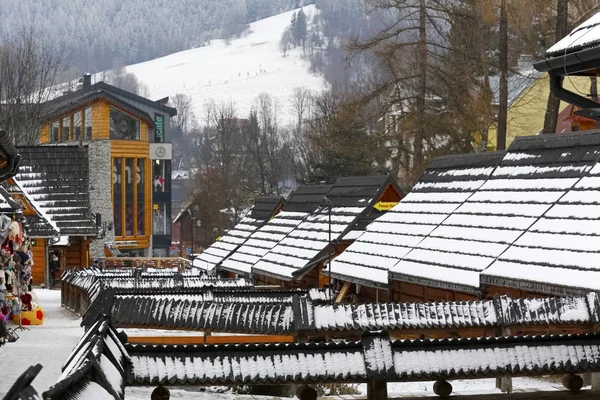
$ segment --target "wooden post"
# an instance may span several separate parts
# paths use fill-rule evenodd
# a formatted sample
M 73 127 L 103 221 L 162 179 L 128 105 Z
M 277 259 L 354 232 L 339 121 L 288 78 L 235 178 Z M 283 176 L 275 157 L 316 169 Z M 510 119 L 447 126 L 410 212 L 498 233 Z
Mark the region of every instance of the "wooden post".
M 387 389 L 387 384 L 386 380 L 382 379 L 378 379 L 367 382 L 367 400 L 388 400 Z
M 504 376 L 496 378 L 496 388 L 500 389 L 502 393 L 512 393 L 513 391 L 512 381 L 512 377 L 508 376 Z M 502 327 L 499 332 L 499 336 L 510 336 L 510 328 L 506 327 Z
M 335 301 L 337 303 L 341 302 L 346 295 L 350 287 L 350 282 L 345 282 L 340 291 Z

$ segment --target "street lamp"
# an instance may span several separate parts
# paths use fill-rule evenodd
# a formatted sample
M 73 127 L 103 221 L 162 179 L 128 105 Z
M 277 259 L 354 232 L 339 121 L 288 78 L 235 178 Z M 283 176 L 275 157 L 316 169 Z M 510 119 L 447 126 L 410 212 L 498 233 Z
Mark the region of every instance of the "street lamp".
M 332 277 L 331 273 L 332 253 L 332 239 L 331 220 L 331 216 L 333 204 L 328 197 L 324 196 L 323 200 L 328 206 L 328 240 L 329 244 L 328 249 L 328 257 L 329 279 L 329 288 L 332 301 L 333 299 Z

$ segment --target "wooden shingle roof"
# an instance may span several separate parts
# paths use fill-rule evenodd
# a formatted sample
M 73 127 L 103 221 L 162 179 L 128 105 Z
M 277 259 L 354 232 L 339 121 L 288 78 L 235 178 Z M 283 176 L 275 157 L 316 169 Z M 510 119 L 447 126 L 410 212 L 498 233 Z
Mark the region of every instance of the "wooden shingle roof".
M 318 263 L 326 258 L 329 247 L 329 214 L 331 210 L 331 241 L 341 240 L 351 230 L 356 229 L 360 219 L 374 213 L 378 216 L 383 214 L 373 208 L 389 185 L 393 185 L 400 194 L 400 190 L 392 178 L 388 176 L 373 176 L 371 177 L 350 177 L 338 178 L 325 196 L 331 204 L 321 201 L 318 208 L 312 212 L 252 266 L 252 273 L 260 275 L 271 276 L 282 280 L 291 281 L 300 279 Z
M 506 152 L 444 157 L 433 161 L 411 193 L 389 212 L 371 224 L 363 235 L 332 263 L 333 276 L 343 280 L 376 287 L 385 285 L 392 279 L 465 292 L 479 292 L 482 285 L 501 285 L 552 294 L 578 294 L 591 290 L 600 290 L 600 271 L 595 262 L 600 250 L 596 244 L 600 231 L 600 179 L 600 135 L 596 133 L 579 133 L 568 135 L 547 135 L 517 138 Z
M 249 213 L 232 229 L 225 234 L 193 260 L 193 266 L 206 271 L 212 271 L 221 264 L 224 259 L 234 252 L 246 241 L 248 237 L 271 219 L 281 208 L 284 202 L 283 197 L 271 196 L 261 196 L 256 200 Z
M 42 146 L 20 147 L 20 152 L 23 158 L 19 172 L 15 177 L 16 181 L 34 204 L 38 208 L 59 228 L 61 235 L 76 236 L 96 236 L 98 232 L 90 210 L 89 185 L 89 163 L 87 147 L 63 145 L 59 146 Z
M 468 270 L 458 270 L 443 276 L 439 274 L 438 267 L 433 266 L 428 270 L 420 271 L 420 261 L 455 243 L 456 239 L 469 232 L 468 228 L 453 232 L 447 228 L 440 228 L 436 233 L 432 234 L 440 224 L 484 183 L 504 153 L 483 153 L 457 156 L 447 156 L 434 159 L 411 192 L 402 199 L 399 204 L 369 225 L 366 231 L 338 257 L 333 260 L 331 268 L 332 276 L 343 280 L 376 287 L 388 287 L 388 272 L 414 248 L 418 249 L 413 258 L 408 258 L 404 268 L 398 269 L 396 273 L 400 274 L 404 269 L 423 272 L 422 280 L 444 280 L 448 276 L 448 281 L 459 286 L 462 290 L 471 291 L 479 286 L 478 277 Z
M 295 190 L 288 199 L 280 212 L 273 218 L 269 220 L 246 238 L 237 249 L 224 259 L 219 268 L 228 271 L 247 276 L 251 273 L 252 266 L 272 249 L 302 222 L 308 217 L 310 213 L 316 210 L 323 201 L 323 196 L 330 191 L 332 185 L 302 185 Z

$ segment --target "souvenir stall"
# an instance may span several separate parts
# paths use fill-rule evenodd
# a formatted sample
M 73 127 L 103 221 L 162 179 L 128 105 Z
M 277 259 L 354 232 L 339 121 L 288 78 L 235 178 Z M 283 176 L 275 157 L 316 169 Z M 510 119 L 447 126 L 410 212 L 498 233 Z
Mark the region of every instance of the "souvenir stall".
M 25 325 L 39 325 L 43 323 L 45 313 L 37 303 L 31 287 L 31 272 L 34 261 L 32 256 L 30 244 L 22 223 L 5 215 L 0 215 L 0 240 L 2 244 L 0 248 L 0 290 L 2 294 L 0 304 L 0 311 L 7 320 L 11 320 L 20 326 Z

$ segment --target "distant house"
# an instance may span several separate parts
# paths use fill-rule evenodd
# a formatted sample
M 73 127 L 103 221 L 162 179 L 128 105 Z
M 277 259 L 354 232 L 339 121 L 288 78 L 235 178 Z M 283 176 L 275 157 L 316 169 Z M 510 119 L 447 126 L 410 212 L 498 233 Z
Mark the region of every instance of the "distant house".
M 550 91 L 548 75 L 533 70 L 531 61 L 521 59 L 517 75 L 513 74 L 508 78 L 509 89 L 506 148 L 518 137 L 534 135 L 541 133 L 544 123 L 546 107 Z M 590 90 L 590 79 L 583 77 L 571 77 L 564 80 L 564 85 L 570 90 L 587 94 Z M 489 128 L 485 150 L 492 151 L 497 150 L 497 130 L 495 122 Z M 490 87 L 494 95 L 494 102 L 498 105 L 499 83 L 499 76 L 490 77 Z M 481 147 L 481 134 L 475 134 L 474 146 L 476 149 Z M 568 107 L 569 103 L 561 102 L 560 108 L 561 112 Z M 557 127 L 557 133 L 565 129 Z

